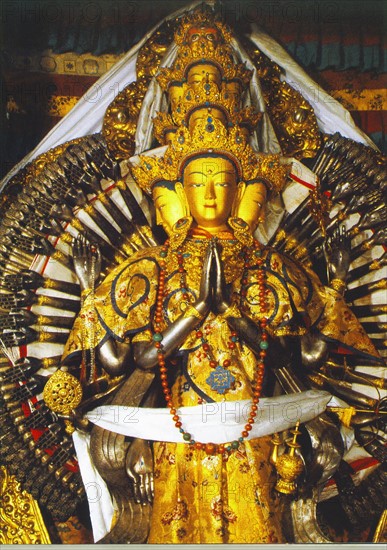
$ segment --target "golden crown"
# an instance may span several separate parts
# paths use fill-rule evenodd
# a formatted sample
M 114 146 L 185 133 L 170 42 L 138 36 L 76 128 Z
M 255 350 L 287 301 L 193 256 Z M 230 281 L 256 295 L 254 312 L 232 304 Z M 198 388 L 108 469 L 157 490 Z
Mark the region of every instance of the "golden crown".
M 259 121 L 262 113 L 255 113 L 252 107 L 241 109 L 241 94 L 249 83 L 251 72 L 245 66 L 235 62 L 232 48 L 226 42 L 232 38 L 226 26 L 221 23 L 211 11 L 201 9 L 183 18 L 181 24 L 175 35 L 176 42 L 180 47 L 177 58 L 172 68 L 165 68 L 160 71 L 158 81 L 165 91 L 169 91 L 171 108 L 169 113 L 158 113 L 154 121 L 154 133 L 160 143 L 169 142 L 167 150 L 162 158 L 142 155 L 131 167 L 133 175 L 140 187 L 150 195 L 155 183 L 163 181 L 175 182 L 181 179 L 185 165 L 190 159 L 214 154 L 220 154 L 230 159 L 236 168 L 239 180 L 247 182 L 264 181 L 269 189 L 279 191 L 284 185 L 289 169 L 280 163 L 279 156 L 257 154 L 248 143 L 249 132 Z M 187 69 L 202 64 L 213 65 L 219 69 L 205 75 L 202 79 L 199 71 L 199 81 L 196 77 L 186 82 Z M 240 84 L 235 86 L 229 84 L 236 81 Z M 192 116 L 196 112 L 200 116 Z
M 258 181 L 263 181 L 269 189 L 277 192 L 282 189 L 288 174 L 288 167 L 281 164 L 279 155 L 268 155 L 256 153 L 248 143 L 240 127 L 236 125 L 228 129 L 218 120 L 210 117 L 206 120 L 202 120 L 197 123 L 191 132 L 185 127 L 180 127 L 173 136 L 166 152 L 163 157 L 156 157 L 141 155 L 136 164 L 132 164 L 131 169 L 133 176 L 139 185 L 146 193 L 151 194 L 153 186 L 157 183 L 162 181 L 175 182 L 181 180 L 183 170 L 188 161 L 194 158 L 207 156 L 216 153 L 224 156 L 230 159 L 236 168 L 239 181 L 249 182 Z
M 204 104 L 199 104 L 195 103 L 191 106 L 183 103 L 179 116 L 177 117 L 168 113 L 159 112 L 153 120 L 153 132 L 154 136 L 160 144 L 167 144 L 170 140 L 170 133 L 176 133 L 180 123 L 186 126 L 189 124 L 189 118 L 195 110 L 199 110 L 203 111 L 203 116 L 210 117 L 216 109 L 221 110 L 224 114 L 230 127 L 236 125 L 247 129 L 249 133 L 256 128 L 262 117 L 262 113 L 258 113 L 251 107 L 246 107 L 237 111 L 236 109 L 232 112 L 224 110 L 224 102 L 209 101 Z

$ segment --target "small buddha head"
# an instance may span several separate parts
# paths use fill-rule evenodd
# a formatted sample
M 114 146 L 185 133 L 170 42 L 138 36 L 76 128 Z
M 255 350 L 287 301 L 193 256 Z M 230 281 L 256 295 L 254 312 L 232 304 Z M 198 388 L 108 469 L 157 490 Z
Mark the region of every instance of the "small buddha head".
M 243 93 L 243 88 L 241 82 L 238 80 L 233 79 L 233 80 L 224 80 L 222 87 L 223 97 L 227 99 L 232 98 L 235 104 L 239 104 Z
M 201 124 L 203 127 L 209 124 L 213 124 L 214 120 L 218 120 L 225 126 L 227 126 L 228 120 L 227 116 L 224 110 L 219 106 L 215 106 L 209 107 L 201 105 L 190 112 L 187 117 L 188 119 L 188 127 L 190 132 L 192 132 L 197 124 Z
M 156 212 L 156 224 L 162 226 L 168 235 L 171 235 L 175 223 L 186 215 L 186 211 L 180 197 L 176 192 L 174 182 L 166 181 L 158 181 L 153 188 L 152 194 Z
M 211 83 L 215 83 L 220 90 L 222 79 L 222 73 L 220 67 L 215 63 L 210 60 L 203 60 L 205 61 L 196 62 L 190 65 L 186 70 L 186 78 L 188 86 L 194 90 L 204 82 Z
M 215 48 L 220 44 L 221 40 L 221 36 L 219 31 L 215 26 L 203 24 L 193 26 L 187 30 L 185 38 L 185 43 L 190 46 L 190 49 L 195 53 L 200 54 L 204 51 L 210 51 Z
M 179 82 L 171 82 L 168 88 L 168 93 L 171 107 L 172 111 L 175 111 L 179 105 L 182 100 L 185 90 L 183 83 Z
M 239 182 L 238 189 L 233 208 L 233 216 L 241 219 L 248 224 L 251 233 L 253 233 L 261 221 L 263 221 L 266 201 L 267 197 L 267 187 L 264 180 L 252 180 L 254 181 L 243 182 Z

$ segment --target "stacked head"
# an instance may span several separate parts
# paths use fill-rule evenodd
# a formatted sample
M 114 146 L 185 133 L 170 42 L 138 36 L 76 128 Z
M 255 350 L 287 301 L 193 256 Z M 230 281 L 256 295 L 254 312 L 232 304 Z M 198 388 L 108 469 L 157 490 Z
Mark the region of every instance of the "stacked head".
M 195 223 L 213 231 L 225 226 L 229 216 L 242 218 L 252 231 L 259 217 L 256 211 L 249 213 L 242 200 L 248 188 L 254 185 L 261 200 L 255 201 L 262 206 L 268 190 L 280 191 L 285 182 L 287 171 L 277 156 L 257 154 L 249 144 L 251 134 L 262 116 L 250 107 L 243 107 L 244 98 L 250 82 L 251 72 L 245 65 L 238 62 L 237 56 L 231 45 L 232 37 L 228 28 L 209 10 L 200 9 L 183 18 L 175 34 L 175 41 L 179 49 L 173 67 L 161 69 L 157 79 L 169 101 L 169 113 L 159 113 L 154 120 L 154 132 L 157 139 L 168 146 L 163 158 L 142 155 L 132 169 L 133 175 L 142 189 L 153 196 L 157 207 L 159 202 L 173 202 L 178 195 L 181 207 L 168 214 L 167 232 L 171 232 L 175 216 L 193 216 Z M 206 224 L 206 219 L 195 217 L 196 205 L 192 203 L 199 200 L 208 203 L 204 218 L 217 218 Z M 217 191 L 226 187 L 231 191 L 225 197 L 219 199 L 227 204 L 218 212 L 213 199 Z M 190 191 L 202 187 L 203 197 Z M 160 216 L 165 221 L 165 213 Z

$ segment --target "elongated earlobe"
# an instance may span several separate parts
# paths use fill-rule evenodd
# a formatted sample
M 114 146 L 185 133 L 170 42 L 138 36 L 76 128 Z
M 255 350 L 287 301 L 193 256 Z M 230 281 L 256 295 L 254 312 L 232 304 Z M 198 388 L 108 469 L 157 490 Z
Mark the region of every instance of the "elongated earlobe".
M 237 192 L 234 199 L 231 212 L 231 216 L 234 217 L 238 217 L 238 213 L 237 215 L 239 205 L 242 199 L 246 189 L 246 185 L 244 182 L 240 182 L 237 188 Z
M 155 210 L 156 216 L 156 225 L 164 226 L 163 220 L 160 212 L 158 208 L 156 206 Z
M 181 182 L 177 182 L 175 186 L 175 191 L 181 203 L 184 212 L 184 216 L 190 216 L 191 213 L 190 210 L 186 195 L 184 189 L 184 188 Z

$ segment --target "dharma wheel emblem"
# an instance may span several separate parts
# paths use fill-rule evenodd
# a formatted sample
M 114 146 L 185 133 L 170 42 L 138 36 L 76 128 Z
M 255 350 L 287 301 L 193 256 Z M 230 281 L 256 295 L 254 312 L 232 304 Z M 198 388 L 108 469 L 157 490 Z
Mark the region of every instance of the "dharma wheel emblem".
M 72 375 L 58 369 L 50 378 L 46 384 L 43 391 L 43 398 L 48 407 L 56 413 L 67 415 L 80 404 L 82 397 L 82 388 L 80 382 Z

